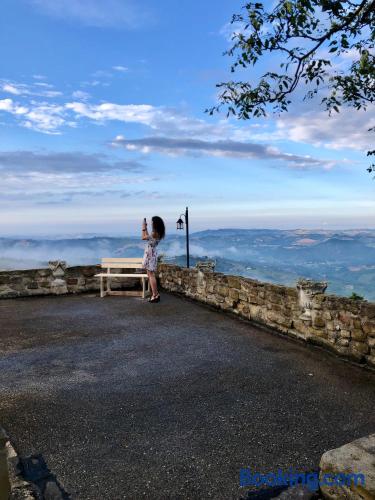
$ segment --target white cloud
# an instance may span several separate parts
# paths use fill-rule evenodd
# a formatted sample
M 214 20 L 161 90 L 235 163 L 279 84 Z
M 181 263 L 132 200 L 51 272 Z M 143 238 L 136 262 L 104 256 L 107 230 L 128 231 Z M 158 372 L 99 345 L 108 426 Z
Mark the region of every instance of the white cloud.
M 350 149 L 362 151 L 373 147 L 375 136 L 374 132 L 368 132 L 368 129 L 375 126 L 375 110 L 359 111 L 347 108 L 343 108 L 340 113 L 334 113 L 330 116 L 324 111 L 311 111 L 306 113 L 296 114 L 286 114 L 276 120 L 277 131 L 276 134 L 279 139 L 287 139 L 295 142 L 311 144 L 315 146 L 338 150 L 345 149 Z
M 72 102 L 65 105 L 66 109 L 73 111 L 78 117 L 85 117 L 95 121 L 102 121 L 115 120 L 125 122 L 141 123 L 150 126 L 152 126 L 155 116 L 159 111 L 158 109 L 150 105 L 122 105 L 111 103 L 104 103 L 97 105 L 93 105 L 80 102 Z
M 72 92 L 72 97 L 76 99 L 87 100 L 91 97 L 89 93 L 79 90 Z
M 14 103 L 12 99 L 7 98 L 7 99 L 0 100 L 0 111 L 3 111 L 8 112 L 15 115 L 24 115 L 28 112 L 28 108 L 25 107 Z
M 98 70 L 94 72 L 91 76 L 95 78 L 110 78 L 113 76 L 112 73 L 106 70 Z
M 12 101 L 12 99 L 4 99 L 0 101 L 0 111 L 7 112 L 15 116 L 16 118 L 21 119 L 20 123 L 23 127 L 32 129 L 41 132 L 49 134 L 57 134 L 61 133 L 58 129 L 64 125 L 75 126 L 74 122 L 66 121 L 64 117 L 65 110 L 64 107 L 58 105 L 46 103 L 37 103 L 33 101 L 26 107 Z
M 62 92 L 55 90 L 50 90 L 54 87 L 48 83 L 42 82 L 38 82 L 30 85 L 2 80 L 0 80 L 0 89 L 5 93 L 9 93 L 13 95 L 22 96 L 36 96 L 50 98 L 61 96 Z
M 203 139 L 220 138 L 226 139 L 236 133 L 237 128 L 227 120 L 222 120 L 216 123 L 210 123 L 204 120 L 188 116 L 175 108 L 159 107 L 144 104 L 138 105 L 119 104 L 108 102 L 97 104 L 91 104 L 79 102 L 71 102 L 66 104 L 66 109 L 75 113 L 76 117 L 83 117 L 94 121 L 103 122 L 113 120 L 128 123 L 139 123 L 147 126 L 158 134 L 175 135 L 186 137 L 199 137 Z
M 87 26 L 98 27 L 112 27 L 132 29 L 153 21 L 150 11 L 143 5 L 141 6 L 134 0 L 53 0 L 29 0 L 30 3 L 38 8 L 41 12 L 53 17 L 68 20 L 75 20 Z
M 64 125 L 69 125 L 64 118 L 64 108 L 58 105 L 40 104 L 41 105 L 36 105 L 24 115 L 25 120 L 21 123 L 24 127 L 50 134 L 59 134 L 58 129 Z M 70 126 L 72 126 L 71 122 Z
M 1 88 L 2 88 L 2 91 L 6 93 L 10 93 L 14 95 L 21 95 L 22 93 L 22 91 L 18 88 L 15 86 L 10 84 L 4 83 Z
M 120 65 L 116 65 L 118 66 L 113 66 L 112 69 L 119 72 L 127 72 L 128 70 L 128 68 Z
M 35 82 L 34 85 L 38 87 L 41 87 L 51 89 L 55 87 L 51 84 L 44 82 Z

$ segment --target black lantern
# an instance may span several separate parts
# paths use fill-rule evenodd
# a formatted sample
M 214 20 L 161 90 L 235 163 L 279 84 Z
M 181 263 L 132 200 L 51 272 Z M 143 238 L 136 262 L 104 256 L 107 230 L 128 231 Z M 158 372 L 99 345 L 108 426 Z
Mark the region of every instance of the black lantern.
M 182 230 L 184 227 L 184 221 L 185 219 L 186 235 L 186 265 L 188 269 L 189 267 L 189 259 L 190 261 L 189 254 L 189 224 L 188 207 L 186 207 L 186 209 L 185 214 L 181 214 L 179 218 L 176 223 L 177 225 L 177 230 Z

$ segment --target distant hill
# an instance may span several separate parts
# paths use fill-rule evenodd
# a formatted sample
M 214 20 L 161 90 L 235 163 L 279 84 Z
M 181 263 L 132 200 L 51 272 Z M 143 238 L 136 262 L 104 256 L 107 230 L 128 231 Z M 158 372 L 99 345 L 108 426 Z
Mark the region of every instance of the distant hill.
M 293 285 L 299 277 L 328 280 L 329 284 L 329 291 L 342 295 L 350 295 L 353 291 L 371 300 L 375 300 L 375 230 L 354 230 L 342 231 L 320 230 L 311 231 L 306 230 L 236 229 L 225 229 L 200 231 L 190 235 L 190 247 L 193 265 L 203 258 L 214 258 L 217 262 L 217 271 L 248 276 L 261 280 Z M 123 237 L 90 236 L 53 239 L 11 238 L 0 238 L 0 269 L 18 269 L 45 267 L 49 260 L 64 259 L 71 265 L 98 263 L 103 256 L 139 256 L 143 254 L 144 243 L 137 237 Z M 184 236 L 171 235 L 159 245 L 160 250 L 170 262 L 185 263 L 185 243 Z

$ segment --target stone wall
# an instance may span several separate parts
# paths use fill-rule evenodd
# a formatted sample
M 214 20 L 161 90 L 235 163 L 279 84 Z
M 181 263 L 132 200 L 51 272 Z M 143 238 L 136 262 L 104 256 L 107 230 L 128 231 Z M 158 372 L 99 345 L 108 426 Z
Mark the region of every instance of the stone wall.
M 44 295 L 60 295 L 74 293 L 95 292 L 99 291 L 99 279 L 94 276 L 101 271 L 101 267 L 97 265 L 67 267 L 65 262 L 61 261 L 49 262 L 49 268 L 14 271 L 4 271 L 0 272 L 0 298 L 11 298 Z M 140 287 L 140 279 L 125 279 L 117 280 L 113 278 L 111 281 L 111 289 L 116 290 L 122 288 L 127 288 Z
M 161 286 L 167 290 L 185 295 L 191 298 L 230 312 L 283 333 L 327 348 L 338 354 L 375 368 L 375 303 L 351 300 L 347 298 L 324 294 L 326 283 L 315 283 L 308 280 L 301 280 L 295 288 L 265 283 L 246 278 L 199 270 L 194 268 L 189 269 L 167 264 L 159 264 L 159 278 Z

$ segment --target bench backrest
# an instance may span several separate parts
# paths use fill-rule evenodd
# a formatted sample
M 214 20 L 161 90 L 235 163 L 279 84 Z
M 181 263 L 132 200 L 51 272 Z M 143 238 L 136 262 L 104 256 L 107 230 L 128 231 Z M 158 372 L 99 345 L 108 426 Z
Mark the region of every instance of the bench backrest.
M 132 268 L 137 269 L 143 269 L 142 263 L 143 261 L 142 257 L 138 258 L 102 258 L 101 265 L 102 268 L 113 269 L 117 268 L 118 269 L 128 269 Z

